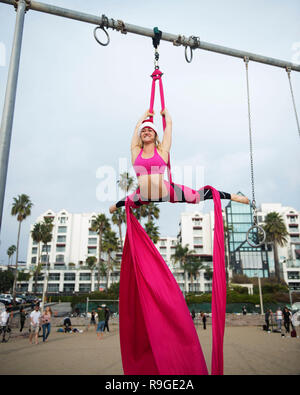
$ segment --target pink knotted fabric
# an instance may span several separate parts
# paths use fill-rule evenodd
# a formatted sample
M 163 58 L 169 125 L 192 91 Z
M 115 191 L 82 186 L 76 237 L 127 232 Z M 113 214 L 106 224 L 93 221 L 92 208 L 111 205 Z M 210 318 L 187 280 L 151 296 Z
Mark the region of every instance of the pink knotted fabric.
M 143 228 L 132 213 L 131 200 L 126 199 L 127 230 L 123 252 L 121 269 L 119 307 L 120 339 L 123 368 L 125 374 L 146 375 L 208 375 L 208 370 L 194 324 L 182 293 L 177 283 L 165 262 Z M 212 318 L 213 341 L 211 375 L 223 375 L 223 342 L 225 323 L 226 299 L 226 288 L 224 250 L 223 220 L 219 193 L 212 186 L 205 186 L 212 190 L 215 207 L 215 215 L 213 261 Z

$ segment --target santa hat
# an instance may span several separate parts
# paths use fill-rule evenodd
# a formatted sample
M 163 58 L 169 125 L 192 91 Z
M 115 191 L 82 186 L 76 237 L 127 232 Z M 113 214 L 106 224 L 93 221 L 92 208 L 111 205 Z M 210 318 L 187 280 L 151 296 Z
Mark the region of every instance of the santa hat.
M 151 128 L 157 135 L 157 128 L 153 122 L 149 119 L 145 120 L 144 120 L 142 124 L 141 124 L 139 128 L 139 132 L 138 132 L 140 136 L 142 130 L 145 128 Z

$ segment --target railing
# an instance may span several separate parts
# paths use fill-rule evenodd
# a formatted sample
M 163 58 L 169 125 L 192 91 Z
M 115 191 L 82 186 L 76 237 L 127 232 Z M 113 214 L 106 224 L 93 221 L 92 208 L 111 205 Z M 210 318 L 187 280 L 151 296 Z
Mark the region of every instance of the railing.
M 289 268 L 300 268 L 300 259 L 296 259 L 294 260 L 288 260 L 286 263 L 286 267 Z

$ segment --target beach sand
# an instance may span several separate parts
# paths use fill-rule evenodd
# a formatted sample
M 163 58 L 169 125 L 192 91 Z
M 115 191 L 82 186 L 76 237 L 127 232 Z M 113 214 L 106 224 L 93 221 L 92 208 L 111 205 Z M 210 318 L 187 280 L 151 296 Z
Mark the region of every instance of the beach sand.
M 13 338 L 7 343 L 0 343 L 0 375 L 7 375 L 15 374 L 22 375 L 58 375 L 62 374 L 71 375 L 123 375 L 120 350 L 118 326 L 112 324 L 110 333 L 105 333 L 103 339 L 98 340 L 94 330 L 90 328 L 88 332 L 67 334 L 55 332 L 57 328 L 53 328 L 48 341 L 44 343 L 40 337 L 38 345 L 29 344 L 28 337 Z M 300 338 L 283 337 L 278 333 L 267 333 L 257 326 L 229 327 L 225 329 L 224 348 L 224 375 L 300 375 Z M 202 348 L 207 362 L 210 371 L 212 337 L 210 325 L 206 330 L 197 325 L 197 330 Z

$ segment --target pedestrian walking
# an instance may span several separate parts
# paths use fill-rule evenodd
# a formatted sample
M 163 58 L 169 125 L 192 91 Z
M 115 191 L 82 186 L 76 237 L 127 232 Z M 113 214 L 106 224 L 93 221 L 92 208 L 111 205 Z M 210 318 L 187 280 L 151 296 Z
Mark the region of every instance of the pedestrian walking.
M 20 314 L 20 331 L 21 333 L 24 327 L 27 314 L 23 306 L 21 306 L 19 314 Z
M 276 316 L 277 328 L 280 332 L 281 330 L 283 315 L 282 311 L 279 306 L 276 312 Z
M 207 317 L 205 313 L 203 312 L 201 312 L 200 315 L 202 319 L 203 327 L 204 331 L 206 328 L 206 323 Z
M 292 317 L 290 310 L 286 307 L 285 307 L 283 312 L 284 326 L 286 330 L 286 333 L 290 333 L 291 315 Z
M 51 331 L 51 325 L 52 311 L 50 307 L 48 306 L 47 306 L 41 317 L 42 326 L 43 334 L 43 342 L 46 342 Z
M 30 332 L 29 341 L 31 345 L 32 343 L 33 335 L 35 338 L 35 344 L 38 344 L 38 337 L 40 326 L 41 313 L 39 309 L 39 305 L 37 303 L 34 308 L 30 315 Z
M 99 339 L 100 341 L 103 336 L 104 329 L 105 323 L 105 314 L 103 308 L 99 306 L 97 310 L 98 319 L 98 323 L 97 330 L 96 329 L 98 339 Z
M 269 333 L 270 329 L 270 318 L 271 318 L 273 313 L 272 312 L 270 309 L 268 309 L 265 314 L 266 329 Z
M 96 330 L 96 321 L 95 310 L 92 310 L 91 314 L 91 318 L 90 322 L 88 326 L 88 330 L 92 324 Z
M 105 322 L 103 332 L 104 332 L 106 328 L 108 333 L 109 332 L 109 328 L 108 323 L 110 316 L 110 311 L 108 307 L 106 305 L 104 309 L 104 314 Z
M 9 308 L 4 309 L 0 315 L 0 328 L 1 326 L 3 336 L 2 337 L 2 343 L 4 343 L 6 342 L 5 335 L 7 331 L 8 323 L 10 314 L 8 313 L 10 312 Z

